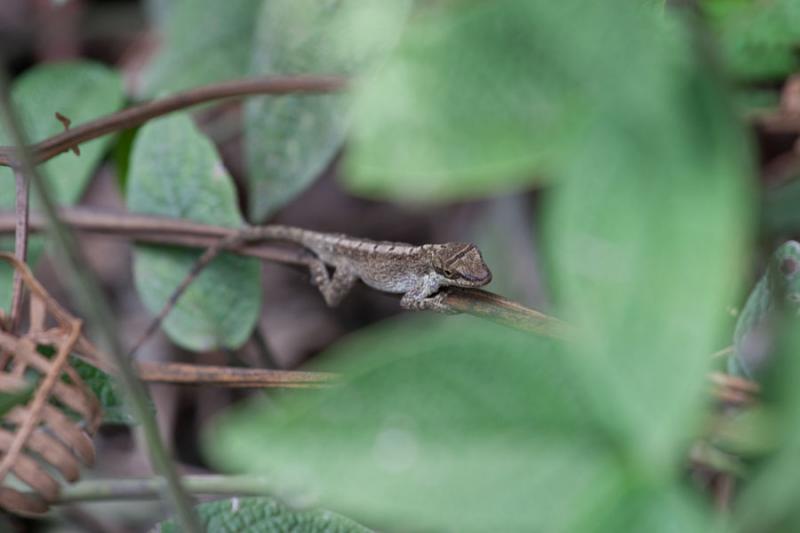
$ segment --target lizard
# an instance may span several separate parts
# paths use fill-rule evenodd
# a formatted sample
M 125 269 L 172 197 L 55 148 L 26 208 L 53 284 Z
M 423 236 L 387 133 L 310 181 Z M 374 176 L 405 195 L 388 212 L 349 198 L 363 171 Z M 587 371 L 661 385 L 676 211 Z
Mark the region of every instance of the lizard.
M 201 270 L 221 252 L 248 243 L 271 240 L 296 244 L 309 251 L 313 256 L 309 264 L 312 282 L 319 290 L 328 306 L 337 306 L 358 280 L 373 288 L 384 292 L 401 294 L 400 307 L 410 310 L 430 310 L 445 313 L 453 313 L 443 302 L 445 294 L 439 290 L 446 287 L 476 288 L 488 284 L 493 276 L 475 244 L 458 242 L 452 243 L 415 245 L 397 242 L 376 241 L 335 233 L 324 233 L 285 225 L 247 226 L 214 244 L 201 255 L 175 290 L 129 354 L 133 354 L 160 324 L 188 286 Z M 334 269 L 332 277 L 329 272 L 329 266 Z
M 793 241 L 787 241 L 777 248 L 770 259 L 766 270 L 749 295 L 736 323 L 733 336 L 733 349 L 728 361 L 728 373 L 748 379 L 755 379 L 768 358 L 770 350 L 770 334 L 778 312 L 787 312 L 795 315 L 800 313 L 800 243 Z

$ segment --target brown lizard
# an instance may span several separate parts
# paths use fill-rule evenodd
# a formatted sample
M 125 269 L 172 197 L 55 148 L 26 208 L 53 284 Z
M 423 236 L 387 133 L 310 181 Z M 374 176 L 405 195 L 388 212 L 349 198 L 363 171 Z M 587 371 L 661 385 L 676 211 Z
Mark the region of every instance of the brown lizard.
M 130 353 L 134 353 L 159 325 L 197 274 L 222 251 L 245 244 L 265 240 L 275 240 L 297 244 L 311 252 L 315 258 L 309 264 L 312 280 L 329 306 L 336 306 L 359 279 L 370 287 L 386 292 L 403 294 L 400 303 L 404 309 L 452 312 L 443 302 L 445 294 L 438 291 L 445 287 L 479 287 L 490 283 L 492 276 L 477 247 L 468 243 L 454 243 L 415 245 L 393 242 L 378 242 L 341 234 L 323 233 L 289 226 L 269 225 L 247 227 L 209 247 L 193 266 L 190 272 L 169 298 L 159 314 L 150 325 Z M 333 277 L 329 274 L 328 267 L 334 267 Z

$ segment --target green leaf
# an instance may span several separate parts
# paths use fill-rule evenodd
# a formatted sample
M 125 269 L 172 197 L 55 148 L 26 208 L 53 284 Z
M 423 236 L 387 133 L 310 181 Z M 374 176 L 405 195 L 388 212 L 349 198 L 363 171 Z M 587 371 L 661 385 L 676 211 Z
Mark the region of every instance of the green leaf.
M 125 405 L 120 387 L 114 377 L 91 365 L 75 357 L 71 357 L 70 363 L 84 382 L 98 399 L 101 405 L 103 413 L 103 421 L 107 423 L 131 425 L 137 423 L 129 408 Z M 150 407 L 154 410 L 152 403 Z
M 725 531 L 720 527 L 714 527 L 708 510 L 699 503 L 697 495 L 693 494 L 679 486 L 653 487 L 630 484 L 621 487 L 591 513 L 587 514 L 584 521 L 569 530 L 589 533 L 602 532 L 613 533 L 625 531 L 656 533 L 707 533 L 717 531 Z
M 64 126 L 55 118 L 57 112 L 70 119 L 73 127 L 92 119 L 118 110 L 123 105 L 124 97 L 121 79 L 117 73 L 99 64 L 85 61 L 35 66 L 15 79 L 12 85 L 12 99 L 30 140 L 36 142 L 62 132 Z M 105 152 L 112 137 L 105 136 L 80 146 L 80 157 L 70 151 L 59 155 L 39 167 L 49 184 L 50 190 L 59 204 L 73 204 L 80 198 L 95 168 Z M 0 210 L 13 210 L 15 205 L 15 188 L 13 174 L 9 168 L 0 166 Z M 11 269 L 6 263 L 0 263 L 0 306 L 7 309 L 11 296 Z M 39 239 L 31 239 L 31 250 L 29 264 L 35 264 L 43 245 Z M 11 137 L 0 125 L 0 145 L 11 145 Z M 13 239 L 1 239 L 0 248 L 13 251 Z
M 244 77 L 248 70 L 257 13 L 262 0 L 230 0 L 223 2 L 215 0 L 179 0 L 165 6 L 165 19 L 161 25 L 164 41 L 155 60 L 145 72 L 140 93 L 144 96 L 152 96 L 160 92 L 172 92 L 209 83 Z
M 800 58 L 797 53 L 797 47 L 800 42 L 800 3 L 794 0 L 746 1 L 714 0 L 706 0 L 700 3 L 709 17 L 718 35 L 723 56 L 732 72 L 739 77 L 761 79 L 778 78 L 789 74 L 800 68 Z
M 404 24 L 410 4 L 408 0 L 366 4 L 358 0 L 344 0 L 336 2 L 320 2 L 316 0 L 266 0 L 260 14 L 251 70 L 252 74 L 340 74 L 352 77 L 365 70 L 383 56 L 396 40 Z M 250 210 L 253 219 L 262 220 L 304 190 L 322 171 L 342 144 L 348 121 L 349 96 L 341 94 L 251 98 L 245 105 L 246 151 L 251 189 Z
M 800 466 L 800 457 L 797 452 L 800 447 L 800 389 L 797 385 L 800 374 L 800 335 L 797 326 L 797 315 L 788 312 L 779 323 L 782 327 L 774 354 L 770 355 L 769 364 L 763 384 L 764 405 L 771 418 L 772 433 L 767 427 L 761 430 L 762 435 L 771 436 L 777 445 L 777 449 L 757 463 L 737 499 L 735 520 L 741 532 L 788 531 L 796 529 L 800 516 L 797 506 L 797 495 L 800 490 L 800 482 L 795 474 Z
M 210 142 L 196 130 L 187 115 L 179 114 L 171 117 L 150 122 L 140 130 L 134 145 L 128 180 L 127 200 L 130 211 L 144 214 L 165 216 L 236 228 L 242 224 L 233 183 Z M 257 260 L 223 254 L 201 272 L 188 288 L 163 324 L 164 329 L 177 344 L 192 350 L 205 350 L 221 347 L 238 348 L 249 336 L 259 315 L 261 300 L 260 265 Z M 134 274 L 136 287 L 146 307 L 153 313 L 157 313 L 194 264 L 201 252 L 165 246 L 138 245 L 134 253 Z
M 357 93 L 352 143 L 348 150 L 347 183 L 358 193 L 374 196 L 433 200 L 481 196 L 519 188 L 538 182 L 553 162 L 582 148 L 581 130 L 591 123 L 589 111 L 609 105 L 644 100 L 657 105 L 651 96 L 655 78 L 647 49 L 661 50 L 665 21 L 655 19 L 654 11 L 632 1 L 618 0 L 614 9 L 603 3 L 502 0 L 493 2 L 445 3 L 445 8 L 425 13 L 406 33 L 396 53 L 376 75 L 367 79 Z M 631 72 L 638 72 L 635 84 Z
M 277 398 L 278 403 L 257 402 L 227 416 L 205 436 L 211 460 L 228 469 L 266 472 L 287 498 L 311 499 L 388 530 L 514 531 L 523 530 L 562 531 L 619 486 L 622 474 L 587 415 L 582 393 L 574 385 L 571 368 L 558 346 L 526 334 L 467 319 L 454 319 L 446 325 L 426 326 L 421 320 L 374 328 L 335 348 L 325 369 L 340 372 L 347 377 L 347 385 L 317 392 L 288 393 Z
M 648 478 L 671 478 L 697 426 L 706 398 L 705 376 L 722 327 L 727 321 L 725 306 L 733 299 L 742 276 L 743 248 L 748 236 L 749 191 L 746 180 L 748 147 L 744 144 L 742 132 L 725 103 L 725 94 L 703 77 L 699 65 L 686 64 L 670 70 L 664 56 L 652 55 L 673 79 L 657 94 L 661 105 L 639 106 L 626 101 L 629 114 L 616 120 L 599 120 L 583 146 L 561 169 L 559 185 L 550 196 L 547 239 L 554 256 L 555 289 L 560 302 L 561 314 L 584 334 L 579 344 L 581 385 L 595 394 L 594 408 L 636 466 Z
M 0 392 L 0 416 L 3 416 L 16 406 L 27 403 L 31 398 L 34 392 L 34 387 L 29 388 L 29 389 L 17 392 Z
M 326 510 L 297 511 L 289 508 L 273 499 L 262 497 L 249 497 L 218 500 L 198 505 L 195 510 L 199 517 L 202 525 L 208 532 L 221 533 L 249 532 L 256 533 L 288 533 L 292 532 L 313 533 L 369 533 L 370 530 L 345 517 Z M 159 524 L 161 533 L 179 533 L 183 529 L 172 519 Z

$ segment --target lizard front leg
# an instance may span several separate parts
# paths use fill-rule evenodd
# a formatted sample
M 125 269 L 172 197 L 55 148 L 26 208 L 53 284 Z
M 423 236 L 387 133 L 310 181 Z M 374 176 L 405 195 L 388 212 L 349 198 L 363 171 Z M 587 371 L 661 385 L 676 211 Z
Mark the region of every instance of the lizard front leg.
M 444 300 L 447 294 L 443 291 L 434 294 L 439 288 L 439 284 L 427 279 L 405 293 L 401 299 L 400 304 L 402 308 L 409 310 L 429 310 L 446 314 L 458 314 L 458 312 L 445 305 Z
M 351 268 L 346 265 L 337 266 L 332 277 L 329 274 L 326 264 L 320 260 L 315 260 L 310 266 L 311 275 L 313 284 L 318 288 L 328 306 L 333 307 L 337 306 L 347 294 L 358 279 L 356 272 Z

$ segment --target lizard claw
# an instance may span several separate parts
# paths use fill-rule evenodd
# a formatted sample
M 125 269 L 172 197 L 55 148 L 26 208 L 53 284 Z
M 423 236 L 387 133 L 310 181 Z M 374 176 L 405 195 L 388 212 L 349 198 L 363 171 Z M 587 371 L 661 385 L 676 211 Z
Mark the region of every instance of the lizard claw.
M 447 296 L 446 291 L 442 291 L 431 297 L 415 300 L 401 300 L 401 304 L 405 309 L 418 311 L 423 310 L 428 310 L 444 314 L 453 315 L 461 313 L 453 309 L 444 302 Z

